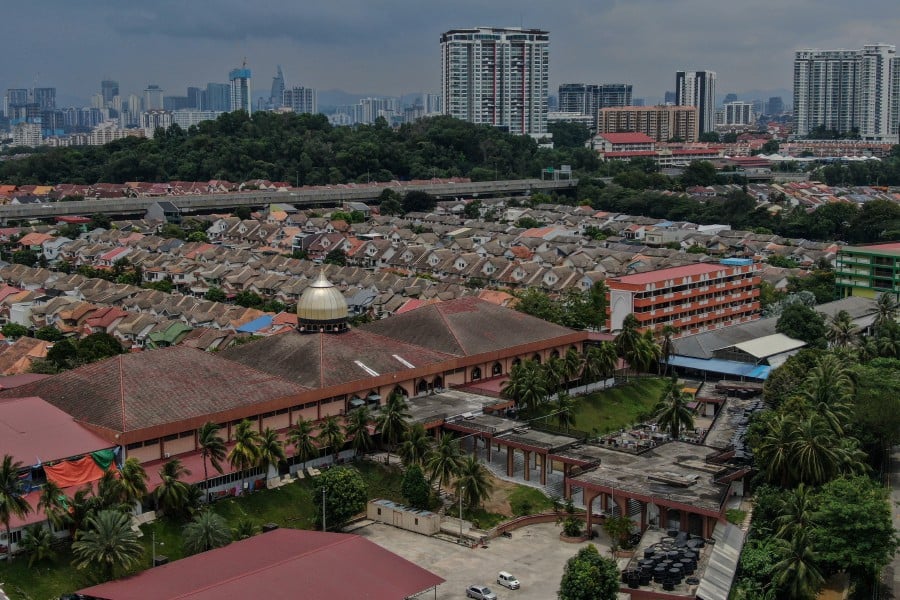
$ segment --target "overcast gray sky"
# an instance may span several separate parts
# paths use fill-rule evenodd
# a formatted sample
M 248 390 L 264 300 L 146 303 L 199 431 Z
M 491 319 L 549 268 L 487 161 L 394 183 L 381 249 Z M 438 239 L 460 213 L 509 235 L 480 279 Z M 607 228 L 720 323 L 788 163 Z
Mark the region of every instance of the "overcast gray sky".
M 27 0 L 4 12 L 2 24 L 4 58 L 0 64 L 0 87 L 57 86 L 59 96 L 87 98 L 98 91 L 101 78 L 120 80 L 122 94 L 139 93 L 149 82 L 161 85 L 169 95 L 183 95 L 188 85 L 227 80 L 227 72 L 246 57 L 253 74 L 254 97 L 269 89 L 276 64 L 282 64 L 287 84 L 386 95 L 439 90 L 439 34 L 451 28 L 482 26 L 522 26 L 548 29 L 551 37 L 551 91 L 561 82 L 633 82 L 635 97 L 659 97 L 673 86 L 676 69 L 709 69 L 719 72 L 719 93 L 791 88 L 792 52 L 803 47 L 856 48 L 871 42 L 900 43 L 900 4 L 895 0 L 486 0 L 437 2 L 433 0 L 148 0 Z

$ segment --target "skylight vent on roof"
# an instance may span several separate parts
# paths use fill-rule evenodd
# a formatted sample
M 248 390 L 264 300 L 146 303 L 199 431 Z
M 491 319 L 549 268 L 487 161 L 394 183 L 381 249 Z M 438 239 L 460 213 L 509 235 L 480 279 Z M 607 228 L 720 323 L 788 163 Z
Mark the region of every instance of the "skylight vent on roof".
M 408 368 L 415 368 L 415 366 L 400 356 L 396 354 L 393 354 L 392 357 Z
M 357 360 L 353 362 L 371 376 L 377 376 L 380 374 L 363 363 Z

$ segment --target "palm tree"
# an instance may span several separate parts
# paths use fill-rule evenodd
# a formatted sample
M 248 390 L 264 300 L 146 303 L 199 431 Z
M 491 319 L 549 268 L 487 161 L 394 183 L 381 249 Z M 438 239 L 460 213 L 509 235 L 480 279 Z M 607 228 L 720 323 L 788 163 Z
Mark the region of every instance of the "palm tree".
M 134 507 L 126 506 L 124 498 L 124 489 L 120 480 L 117 472 L 112 470 L 106 470 L 97 482 L 96 496 L 98 500 L 100 509 L 114 509 L 128 511 Z
M 566 377 L 568 381 L 573 381 L 579 378 L 581 375 L 585 365 L 584 357 L 574 348 L 569 348 L 564 356 L 565 370 Z
M 52 480 L 48 480 L 43 486 L 41 492 L 37 505 L 38 509 L 43 511 L 54 528 L 60 529 L 69 519 L 69 515 L 67 511 L 68 500 L 61 487 Z
M 661 356 L 661 347 L 656 341 L 651 330 L 648 329 L 642 334 L 638 336 L 637 344 L 630 356 L 629 361 L 634 364 L 636 370 L 645 371 L 649 371 L 651 366 L 654 362 L 659 363 Z
M 147 483 L 148 477 L 144 469 L 136 457 L 129 457 L 124 462 L 121 470 L 120 477 L 121 489 L 124 501 L 129 504 L 133 505 L 141 501 L 148 493 Z
M 665 364 L 663 372 L 664 376 L 668 374 L 669 361 L 674 353 L 674 348 L 673 337 L 678 333 L 678 329 L 674 326 L 670 324 L 665 324 L 659 331 L 662 338 L 662 342 L 660 345 L 660 353 L 663 360 L 660 362 Z
M 677 379 L 673 377 L 669 381 L 657 406 L 656 420 L 658 424 L 663 430 L 667 430 L 672 438 L 676 440 L 680 438 L 680 432 L 685 429 L 690 429 L 694 427 L 693 413 L 688 406 L 690 395 L 684 392 Z
M 615 348 L 618 356 L 630 363 L 639 344 L 640 335 L 637 330 L 639 326 L 639 320 L 631 313 L 624 318 L 621 330 L 616 336 L 614 340 Z M 627 378 L 628 369 L 626 369 L 626 380 Z M 629 367 L 633 366 L 629 364 Z
M 826 419 L 818 414 L 813 414 L 809 418 L 799 421 L 794 432 L 794 441 L 791 453 L 798 483 L 804 483 L 815 486 L 823 484 L 835 476 L 839 471 L 842 459 L 839 446 Z
M 564 392 L 560 392 L 557 399 L 556 414 L 557 421 L 560 427 L 564 427 L 568 433 L 569 428 L 575 425 L 575 409 L 577 405 L 576 400 Z
M 897 299 L 892 293 L 881 293 L 876 302 L 876 318 L 873 325 L 876 330 L 890 322 L 896 322 L 900 309 Z
M 470 455 L 460 460 L 457 472 L 457 479 L 454 484 L 457 497 L 461 496 L 466 505 L 472 508 L 479 506 L 484 500 L 490 497 L 493 488 L 488 471 L 484 466 L 475 456 Z
M 369 424 L 372 419 L 370 410 L 366 406 L 362 406 L 350 412 L 344 429 L 346 437 L 351 439 L 351 446 L 354 450 L 355 454 L 359 455 L 370 452 L 374 447 L 374 442 L 369 431 Z
M 0 464 L 0 519 L 6 530 L 6 539 L 11 540 L 10 527 L 10 521 L 13 516 L 23 519 L 32 509 L 25 499 L 23 482 L 19 477 L 19 472 L 22 468 L 22 462 L 14 462 L 12 456 L 4 455 L 3 460 Z M 8 542 L 7 547 L 8 560 L 11 560 L 12 544 Z
M 501 387 L 501 394 L 515 401 L 517 405 L 531 412 L 544 402 L 548 394 L 548 383 L 544 372 L 535 361 L 529 360 L 513 366 L 509 378 Z
M 821 357 L 804 381 L 804 388 L 801 395 L 819 415 L 825 418 L 830 428 L 839 436 L 843 435 L 843 423 L 849 420 L 850 406 L 854 396 L 854 385 L 850 372 L 836 356 L 829 354 Z
M 611 342 L 605 341 L 597 345 L 593 345 L 588 348 L 585 358 L 584 377 L 586 384 L 608 378 L 614 371 L 618 361 L 618 357 L 615 345 Z
M 852 318 L 847 311 L 841 310 L 831 318 L 826 336 L 833 347 L 844 348 L 853 346 L 857 343 L 860 331 L 859 327 L 853 324 Z
M 259 432 L 255 430 L 252 422 L 244 418 L 237 426 L 235 430 L 234 437 L 235 444 L 227 455 L 229 461 L 233 468 L 242 473 L 246 472 L 259 464 Z M 244 484 L 242 477 L 242 489 Z
M 34 562 L 53 559 L 55 555 L 53 548 L 53 536 L 49 528 L 45 527 L 43 523 L 36 523 L 26 527 L 21 544 L 22 548 L 29 556 L 28 567 L 31 568 Z
M 558 393 L 563 387 L 563 383 L 566 377 L 566 365 L 564 360 L 557 356 L 552 356 L 543 367 L 543 371 L 549 393 Z
M 402 395 L 398 393 L 392 393 L 388 398 L 385 404 L 381 409 L 380 413 L 376 421 L 376 430 L 380 435 L 383 443 L 386 444 L 389 458 L 391 448 L 399 442 L 407 429 L 410 416 L 408 405 Z
M 430 475 L 431 483 L 437 482 L 440 488 L 446 486 L 454 475 L 458 473 L 461 462 L 461 455 L 458 441 L 449 433 L 443 433 L 439 439 L 438 443 L 430 452 L 426 459 L 426 469 Z
M 900 326 L 896 322 L 888 321 L 878 329 L 875 338 L 875 347 L 877 351 L 877 355 L 886 358 L 900 358 Z
M 792 484 L 795 466 L 793 462 L 794 438 L 796 427 L 796 417 L 787 415 L 778 414 L 769 421 L 763 436 L 754 448 L 755 460 L 765 480 L 784 488 L 788 487 Z
M 168 460 L 159 471 L 161 481 L 154 492 L 156 501 L 157 509 L 169 514 L 176 514 L 181 512 L 185 509 L 188 499 L 188 484 L 181 480 L 192 472 L 182 465 L 180 460 L 176 458 Z
M 223 473 L 222 462 L 226 457 L 226 447 L 224 439 L 219 434 L 221 426 L 214 422 L 208 421 L 201 426 L 197 433 L 198 439 L 198 446 L 200 447 L 204 470 L 204 482 L 209 482 L 207 460 L 211 463 L 213 467 L 220 475 Z M 207 502 L 210 497 L 207 490 Z
M 417 465 L 421 466 L 425 458 L 432 446 L 432 439 L 426 431 L 423 424 L 419 423 L 415 423 L 407 429 L 402 442 L 398 448 L 398 452 L 405 466 Z
M 73 564 L 77 569 L 98 568 L 104 581 L 109 579 L 121 571 L 127 571 L 136 566 L 143 555 L 143 547 L 131 525 L 131 520 L 128 514 L 114 510 L 102 510 L 87 516 L 83 528 L 77 532 L 72 547 L 74 557 Z
M 779 538 L 790 540 L 799 532 L 806 530 L 813 524 L 814 503 L 812 490 L 801 482 L 797 487 L 781 497 L 778 502 L 777 516 L 774 523 L 778 528 L 776 534 Z
M 278 438 L 278 434 L 274 429 L 267 427 L 263 432 L 259 438 L 258 449 L 258 464 L 268 473 L 269 467 L 274 467 L 277 469 L 278 465 L 285 461 L 286 457 L 282 441 Z
M 289 430 L 287 439 L 289 444 L 294 445 L 294 455 L 302 460 L 302 468 L 305 469 L 305 463 L 316 455 L 318 450 L 312 435 L 315 425 L 313 422 L 299 417 L 297 421 Z
M 810 543 L 805 530 L 800 530 L 789 540 L 775 538 L 776 549 L 778 561 L 773 568 L 773 580 L 785 597 L 796 600 L 810 600 L 815 597 L 824 580 L 816 565 L 817 557 Z
M 205 510 L 195 517 L 192 522 L 185 526 L 183 532 L 183 539 L 184 549 L 187 554 L 195 554 L 228 545 L 232 540 L 232 533 L 225 519 L 211 510 Z
M 327 417 L 320 423 L 318 439 L 322 440 L 322 448 L 332 448 L 332 453 L 333 461 L 337 461 L 337 456 L 345 441 L 344 433 L 337 417 L 333 415 Z

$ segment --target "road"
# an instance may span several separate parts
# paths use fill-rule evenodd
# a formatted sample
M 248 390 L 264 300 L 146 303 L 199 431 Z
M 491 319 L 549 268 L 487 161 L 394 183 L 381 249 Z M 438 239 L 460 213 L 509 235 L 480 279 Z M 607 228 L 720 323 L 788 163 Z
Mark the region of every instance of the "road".
M 900 532 L 900 445 L 892 450 L 890 469 L 888 476 L 888 484 L 891 488 L 891 507 L 894 527 L 895 531 Z M 900 552 L 894 554 L 893 561 L 882 571 L 883 599 L 900 599 Z

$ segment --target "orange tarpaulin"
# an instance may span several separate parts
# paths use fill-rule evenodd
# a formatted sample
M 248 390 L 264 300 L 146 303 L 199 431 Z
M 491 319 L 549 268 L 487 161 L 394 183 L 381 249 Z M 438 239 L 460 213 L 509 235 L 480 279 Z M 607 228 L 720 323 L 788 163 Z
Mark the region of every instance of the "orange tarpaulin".
M 89 454 L 80 459 L 73 461 L 61 462 L 52 466 L 44 466 L 44 470 L 48 479 L 56 483 L 62 488 L 79 485 L 100 479 L 104 472 Z

